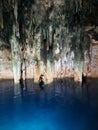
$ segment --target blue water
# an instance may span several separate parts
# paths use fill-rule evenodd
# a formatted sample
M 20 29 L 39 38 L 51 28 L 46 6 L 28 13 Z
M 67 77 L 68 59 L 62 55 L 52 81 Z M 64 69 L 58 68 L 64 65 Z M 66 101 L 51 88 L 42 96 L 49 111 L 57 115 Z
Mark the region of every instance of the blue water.
M 33 84 L 33 82 L 28 80 L 27 84 L 27 88 L 25 89 L 20 89 L 21 94 L 19 94 L 15 96 L 15 89 L 12 81 L 0 81 L 0 130 L 98 130 L 98 81 L 96 80 L 91 80 L 93 79 L 88 80 L 87 84 L 84 84 L 81 88 L 81 85 L 75 83 L 71 80 L 67 79 L 68 80 L 59 81 L 59 80 L 47 85 L 46 85 L 44 89 L 41 89 L 37 84 Z

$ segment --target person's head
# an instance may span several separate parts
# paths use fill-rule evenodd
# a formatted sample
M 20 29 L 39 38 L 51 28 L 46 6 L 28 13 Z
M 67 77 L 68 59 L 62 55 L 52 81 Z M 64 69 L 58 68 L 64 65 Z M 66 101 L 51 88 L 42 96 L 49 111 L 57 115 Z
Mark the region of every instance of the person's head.
M 44 75 L 42 73 L 40 76 L 40 79 L 44 80 Z
M 41 74 L 41 78 L 42 77 L 45 75 Z

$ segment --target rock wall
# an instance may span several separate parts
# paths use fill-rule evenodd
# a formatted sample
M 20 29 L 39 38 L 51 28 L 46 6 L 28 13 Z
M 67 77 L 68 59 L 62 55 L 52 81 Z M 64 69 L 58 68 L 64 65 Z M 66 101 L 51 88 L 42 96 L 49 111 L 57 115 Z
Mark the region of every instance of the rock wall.
M 38 82 L 39 74 L 44 74 L 47 80 L 52 80 L 53 78 L 74 77 L 75 81 L 76 80 L 82 81 L 82 73 L 85 73 L 85 75 L 90 76 L 95 75 L 93 71 L 93 63 L 95 63 L 95 57 L 93 53 L 95 50 L 91 47 L 92 39 L 97 41 L 98 35 L 98 22 L 97 12 L 98 8 L 97 4 L 97 0 L 90 0 L 86 1 L 78 0 L 69 0 L 71 1 L 65 0 L 28 0 L 30 1 L 24 0 L 17 1 L 13 0 L 5 0 L 0 2 L 0 59 L 1 57 L 0 64 L 0 78 L 12 78 L 13 76 L 12 62 L 16 71 L 17 67 L 14 63 L 18 65 L 18 61 L 20 65 L 20 73 L 21 77 L 26 78 L 31 78 Z M 4 71 L 10 73 L 7 77 L 5 72 L 5 76 L 3 75 Z M 3 66 L 9 66 L 6 68 Z M 6 49 L 7 51 L 9 54 L 6 53 Z M 14 58 L 17 57 L 17 60 Z M 96 53 L 97 56 L 97 50 Z M 17 47 L 16 45 L 17 42 Z M 14 75 L 15 77 L 15 72 Z
M 26 55 L 28 59 L 26 62 L 26 78 L 30 78 L 36 80 L 34 81 L 38 81 L 40 74 L 44 74 L 47 80 L 51 80 L 51 78 L 61 78 L 70 77 L 74 77 L 75 81 L 79 81 L 82 80 L 78 78 L 80 78 L 80 73 L 75 63 L 74 58 L 74 54 L 73 50 L 71 53 L 68 54 L 67 52 L 67 56 L 64 54 L 62 54 L 60 58 L 52 63 L 51 64 L 48 60 L 47 63 L 47 65 L 44 65 L 44 62 L 42 61 L 41 60 L 39 64 L 36 64 L 38 63 L 34 60 L 36 59 L 32 59 L 34 55 L 30 52 L 30 48 L 28 48 L 26 53 L 27 53 Z M 84 56 L 83 73 L 89 77 L 98 77 L 98 42 L 94 43 L 91 43 L 91 48 L 90 52 L 86 51 L 85 52 Z M 9 51 L 5 50 L 1 51 L 0 52 L 0 78 L 3 79 L 12 79 L 13 77 L 12 60 L 11 53 Z M 55 50 L 58 51 L 60 50 Z M 53 60 L 52 58 L 51 60 Z M 23 71 L 25 71 L 24 69 Z M 69 49 L 70 51 L 70 48 Z
M 91 60 L 91 75 L 94 77 L 98 77 L 98 41 L 94 42 L 93 41 L 91 48 L 92 48 L 91 55 L 92 55 Z

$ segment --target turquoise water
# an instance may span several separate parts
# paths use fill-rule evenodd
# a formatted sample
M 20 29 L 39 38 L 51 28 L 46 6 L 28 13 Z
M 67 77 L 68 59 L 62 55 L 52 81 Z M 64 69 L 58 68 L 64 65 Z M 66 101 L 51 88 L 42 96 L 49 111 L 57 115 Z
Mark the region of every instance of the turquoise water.
M 88 80 L 88 82 L 82 86 L 79 84 L 74 83 L 72 80 L 67 79 L 62 81 L 58 80 L 52 83 L 53 84 L 46 85 L 44 89 L 39 88 L 39 86 L 31 81 L 27 81 L 27 87 L 25 90 L 22 88 L 18 91 L 22 92 L 16 96 L 14 94 L 14 89 L 13 82 L 11 81 L 2 81 L 0 84 L 0 130 L 98 130 L 98 81 L 96 80 Z

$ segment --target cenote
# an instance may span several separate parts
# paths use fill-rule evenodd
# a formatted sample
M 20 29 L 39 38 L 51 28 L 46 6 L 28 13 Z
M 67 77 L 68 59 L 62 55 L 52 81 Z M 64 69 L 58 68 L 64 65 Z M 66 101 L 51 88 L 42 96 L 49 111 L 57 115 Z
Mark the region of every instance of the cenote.
M 16 96 L 14 96 L 14 91 L 13 81 L 9 80 L 0 81 L 0 130 L 98 130 L 98 80 L 96 79 L 88 79 L 86 84 L 85 82 L 82 87 L 79 83 L 74 83 L 72 79 L 61 80 L 59 79 L 50 84 L 47 84 L 42 90 L 37 84 L 33 84 L 32 80 L 27 81 L 27 87 L 26 89 L 22 88 L 20 90 L 21 93 Z

